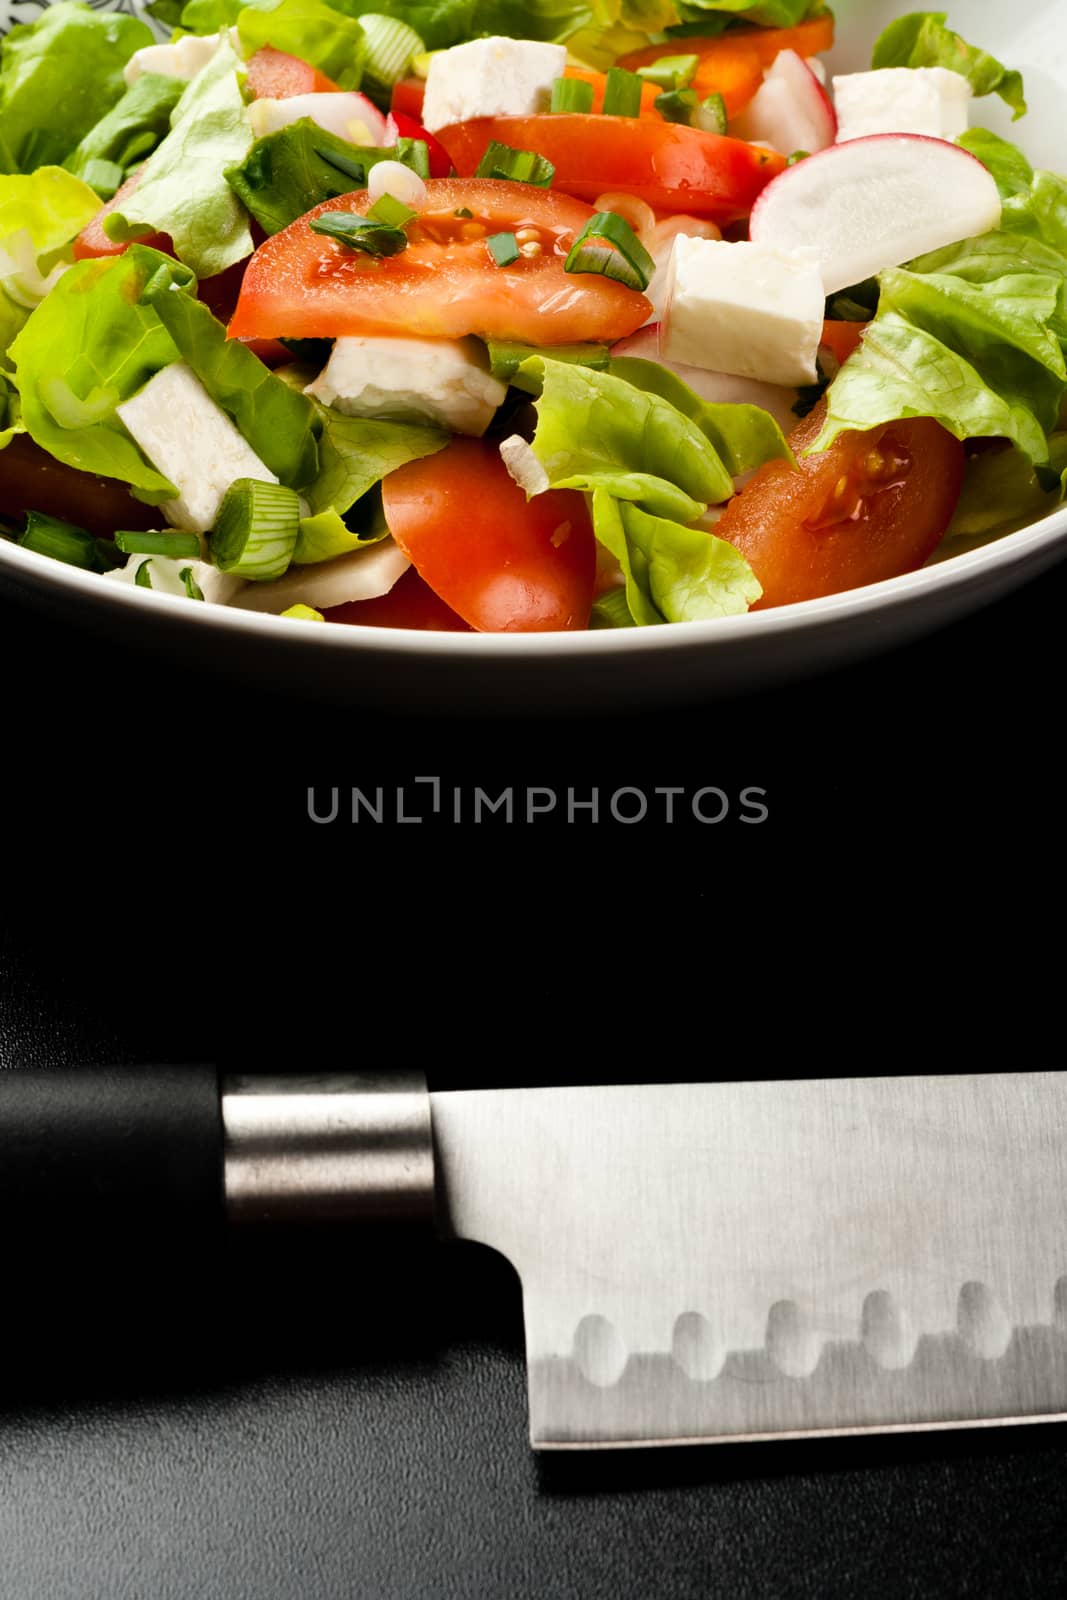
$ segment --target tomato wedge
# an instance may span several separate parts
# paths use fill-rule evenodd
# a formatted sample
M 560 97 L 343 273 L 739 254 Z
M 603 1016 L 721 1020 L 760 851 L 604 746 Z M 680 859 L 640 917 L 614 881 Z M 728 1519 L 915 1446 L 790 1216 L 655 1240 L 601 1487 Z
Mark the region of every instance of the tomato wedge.
M 799 471 L 780 461 L 768 463 L 730 504 L 714 529 L 747 557 L 765 592 L 756 609 L 764 609 L 837 593 L 887 579 L 919 568 L 935 550 L 956 509 L 964 473 L 964 447 L 931 418 L 895 422 L 869 432 L 843 434 L 825 453 L 809 456 L 801 454 L 821 433 L 827 409 L 822 402 L 790 435 Z
M 426 207 L 408 228 L 409 246 L 395 257 L 371 258 L 312 231 L 308 220 L 326 212 L 366 213 L 372 203 L 364 189 L 324 203 L 264 243 L 249 262 L 229 332 L 234 337 L 282 338 L 404 334 L 456 338 L 471 334 L 541 345 L 587 341 L 612 342 L 633 332 L 651 316 L 651 305 L 643 295 L 603 276 L 566 274 L 563 263 L 570 244 L 592 214 L 590 207 L 563 195 L 506 180 L 428 180 Z M 486 244 L 488 235 L 525 229 L 538 232 L 541 252 L 499 269 Z
M 824 320 L 821 344 L 831 350 L 839 364 L 843 364 L 854 352 L 860 346 L 867 324 L 837 320 Z
M 391 98 L 391 110 L 393 114 L 404 114 L 417 121 L 421 120 L 422 110 L 425 94 L 425 79 L 409 76 L 398 81 L 393 87 Z
M 410 629 L 425 631 L 471 632 L 470 626 L 431 589 L 412 565 L 386 594 L 371 600 L 352 602 L 327 609 L 323 614 L 327 620 L 346 624 Z
M 746 107 L 762 84 L 764 71 L 782 50 L 790 49 L 805 57 L 830 49 L 834 41 L 834 19 L 827 13 L 792 28 L 778 29 L 759 28 L 735 30 L 715 39 L 688 38 L 678 41 L 676 46 L 651 46 L 623 56 L 617 64 L 629 70 L 653 63 L 664 55 L 683 53 L 699 55 L 699 63 L 693 86 L 702 97 L 715 93 L 723 94 L 728 117 L 736 116 Z
M 104 219 L 114 210 L 120 208 L 122 204 L 136 189 L 143 171 L 142 167 L 131 173 L 110 201 L 106 202 L 74 241 L 72 251 L 75 260 L 89 259 L 121 255 L 128 247 L 129 241 L 115 241 L 109 238 L 104 229 Z M 151 234 L 141 238 L 137 242 L 168 253 L 173 249 L 169 236 L 162 234 Z
M 246 62 L 247 86 L 255 98 L 272 98 L 283 99 L 311 93 L 340 93 L 339 87 L 334 81 L 300 58 L 267 45 L 258 50 Z
M 747 217 L 763 188 L 786 167 L 786 159 L 774 151 L 685 126 L 653 120 L 586 114 L 542 115 L 477 119 L 441 130 L 439 136 L 460 175 L 473 174 L 490 141 L 540 153 L 555 165 L 554 190 L 592 201 L 607 191 L 624 191 L 637 196 L 656 209 L 708 217 L 721 226 Z
M 475 630 L 485 632 L 569 631 L 585 629 L 589 623 L 596 567 L 595 543 L 584 495 L 574 491 L 548 491 L 529 500 L 508 474 L 495 444 L 486 440 L 456 437 L 442 452 L 407 464 L 383 480 L 383 509 L 393 537 L 434 592 Z

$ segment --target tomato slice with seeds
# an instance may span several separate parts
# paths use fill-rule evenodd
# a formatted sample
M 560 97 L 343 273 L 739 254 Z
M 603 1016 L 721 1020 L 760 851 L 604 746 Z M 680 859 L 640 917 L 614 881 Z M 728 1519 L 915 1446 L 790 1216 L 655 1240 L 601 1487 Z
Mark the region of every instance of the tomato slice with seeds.
M 708 217 L 722 227 L 747 217 L 764 187 L 786 167 L 786 158 L 774 151 L 696 129 L 651 118 L 628 118 L 578 113 L 481 118 L 440 130 L 438 136 L 461 175 L 473 174 L 491 141 L 538 152 L 554 165 L 553 190 L 591 201 L 607 191 L 625 191 L 642 199 L 656 209 Z
M 790 435 L 798 470 L 781 461 L 769 462 L 730 503 L 714 531 L 744 553 L 765 593 L 755 609 L 766 609 L 861 587 L 918 569 L 936 549 L 954 513 L 963 482 L 964 447 L 931 418 L 898 421 L 868 432 L 843 434 L 826 452 L 805 457 L 802 453 L 821 433 L 827 411 L 824 400 Z
M 633 332 L 650 318 L 652 308 L 645 296 L 603 276 L 565 273 L 564 261 L 573 239 L 593 214 L 591 207 L 564 195 L 511 181 L 430 179 L 425 207 L 407 229 L 409 244 L 398 256 L 374 258 L 313 232 L 308 221 L 328 211 L 365 215 L 372 204 L 365 189 L 324 203 L 261 245 L 248 265 L 229 333 L 236 337 L 284 338 L 395 334 L 455 338 L 473 334 L 540 345 L 587 341 L 612 342 Z M 529 252 L 508 266 L 498 268 L 485 240 L 498 232 L 523 233 Z

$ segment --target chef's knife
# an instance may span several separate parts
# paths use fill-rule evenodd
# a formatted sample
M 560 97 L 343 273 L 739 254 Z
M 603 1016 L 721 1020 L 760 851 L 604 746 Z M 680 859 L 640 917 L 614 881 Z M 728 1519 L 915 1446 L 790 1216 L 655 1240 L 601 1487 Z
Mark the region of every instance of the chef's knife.
M 22 1239 L 38 1250 L 117 1248 L 130 1217 L 160 1239 L 270 1223 L 335 1225 L 433 1219 L 444 1236 L 477 1240 L 507 1255 L 523 1280 L 532 1443 L 537 1449 L 657 1444 L 1047 1420 L 1067 1416 L 1067 1075 L 1056 1073 L 428 1093 L 417 1077 L 218 1078 L 210 1069 L 148 1069 L 104 1072 L 18 1071 L 0 1075 L 0 1204 L 19 1206 Z

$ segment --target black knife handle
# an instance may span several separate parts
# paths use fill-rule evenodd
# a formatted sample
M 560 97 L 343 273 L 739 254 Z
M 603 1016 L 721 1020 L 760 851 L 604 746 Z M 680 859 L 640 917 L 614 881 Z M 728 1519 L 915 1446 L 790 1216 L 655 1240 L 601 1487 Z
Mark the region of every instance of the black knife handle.
M 102 1274 L 143 1272 L 149 1278 L 179 1257 L 203 1259 L 221 1238 L 225 1216 L 223 1138 L 218 1076 L 214 1067 L 168 1067 L 87 1069 L 19 1069 L 0 1072 L 0 1205 L 6 1266 L 15 1263 L 52 1279 L 65 1272 Z

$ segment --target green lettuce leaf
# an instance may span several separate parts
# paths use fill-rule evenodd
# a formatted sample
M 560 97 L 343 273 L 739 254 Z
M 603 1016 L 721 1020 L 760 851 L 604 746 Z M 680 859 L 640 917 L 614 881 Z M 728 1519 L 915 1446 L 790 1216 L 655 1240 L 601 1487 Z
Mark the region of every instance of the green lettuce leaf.
M 45 164 L 59 164 L 125 93 L 123 70 L 132 53 L 155 42 L 151 30 L 142 20 L 118 12 L 94 10 L 72 0 L 48 6 L 33 24 L 16 24 L 3 40 L 0 61 L 0 170 L 29 172 Z
M 110 239 L 132 240 L 154 232 L 169 234 L 179 260 L 201 277 L 215 276 L 251 254 L 253 246 L 246 213 L 223 175 L 225 167 L 243 160 L 254 140 L 241 88 L 242 64 L 227 42 L 186 88 L 172 116 L 172 128 L 147 165 L 136 190 L 124 200 L 121 210 L 110 212 L 104 225 Z
M 706 402 L 698 396 L 673 371 L 655 362 L 626 357 L 613 359 L 610 366 L 610 373 L 644 392 L 658 395 L 696 424 L 715 449 L 731 478 L 743 475 L 775 458 L 793 462 L 792 453 L 778 424 L 768 412 L 757 406 Z
M 1013 448 L 983 452 L 971 458 L 968 464 L 962 494 L 952 523 L 946 535 L 947 540 L 974 539 L 1027 524 L 1053 511 L 1062 503 L 1067 491 L 1067 433 L 1056 433 L 1049 440 L 1049 467 L 1036 469 L 1023 453 Z
M 947 13 L 915 12 L 892 22 L 875 43 L 871 68 L 925 68 L 940 67 L 955 71 L 969 81 L 976 96 L 996 94 L 1012 108 L 1016 120 L 1027 111 L 1022 75 L 1006 68 L 993 57 L 969 44 L 946 26 Z
M 26 431 L 21 418 L 21 407 L 18 392 L 12 380 L 4 373 L 0 371 L 0 451 L 4 448 L 16 434 Z
M 54 272 L 68 253 L 65 249 L 100 207 L 95 191 L 60 167 L 39 168 L 34 174 L 0 175 L 0 362 L 31 312 L 52 286 Z
M 375 485 L 390 473 L 411 461 L 436 453 L 448 443 L 448 433 L 435 427 L 348 416 L 329 408 L 318 406 L 322 428 L 319 475 L 304 491 L 312 515 L 330 511 L 343 515 Z
M 85 136 L 64 163 L 67 169 L 80 177 L 85 177 L 89 163 L 100 160 L 113 162 L 125 172 L 146 159 L 169 132 L 171 115 L 187 86 L 181 80 L 147 72 L 142 75 L 116 104 Z
M 277 0 L 273 5 L 248 5 L 240 11 L 236 24 L 242 50 L 245 58 L 267 44 L 301 58 L 325 74 L 345 90 L 359 90 L 366 50 L 366 43 L 362 28 L 354 16 L 316 0 Z
M 42 448 L 71 467 L 128 482 L 138 497 L 154 504 L 175 497 L 176 487 L 149 465 L 115 414 L 116 407 L 137 392 L 157 371 L 180 357 L 176 346 L 151 307 L 140 302 L 145 285 L 162 264 L 179 276 L 183 270 L 154 250 L 135 245 L 121 256 L 83 261 L 71 267 L 32 314 L 10 348 L 26 431 Z
M 253 352 L 237 340 L 227 340 L 225 327 L 195 295 L 194 286 L 181 276 L 181 269 L 160 266 L 143 288 L 142 303 L 153 309 L 169 335 L 181 359 L 190 366 L 211 397 L 230 417 L 263 462 L 289 488 L 300 489 L 317 477 L 319 470 L 317 439 L 320 426 L 313 401 L 274 375 Z
M 367 173 L 378 161 L 398 159 L 395 146 L 381 149 L 358 147 L 323 129 L 306 117 L 256 142 L 244 160 L 225 169 L 225 179 L 242 204 L 269 235 L 280 231 L 322 201 L 334 199 L 364 185 Z M 358 163 L 362 177 L 352 176 L 352 162 Z M 341 162 L 348 171 L 333 162 Z
M 638 506 L 615 499 L 604 487 L 593 492 L 593 520 L 596 537 L 620 563 L 626 582 L 626 599 L 632 620 L 639 626 L 714 619 L 744 613 L 761 595 L 762 589 L 740 551 L 711 533 L 643 512 Z

